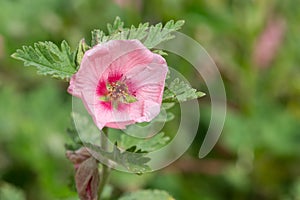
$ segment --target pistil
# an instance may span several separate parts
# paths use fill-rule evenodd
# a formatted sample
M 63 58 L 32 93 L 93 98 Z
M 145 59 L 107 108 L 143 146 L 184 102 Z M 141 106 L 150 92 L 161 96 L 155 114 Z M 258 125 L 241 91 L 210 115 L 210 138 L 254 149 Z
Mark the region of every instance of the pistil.
M 119 104 L 122 103 L 129 104 L 127 103 L 132 103 L 137 101 L 136 97 L 130 94 L 127 86 L 124 82 L 118 81 L 117 82 L 109 83 L 106 84 L 107 93 L 105 96 L 101 96 L 100 99 L 102 101 L 107 102 L 111 102 L 113 108 L 117 109 Z

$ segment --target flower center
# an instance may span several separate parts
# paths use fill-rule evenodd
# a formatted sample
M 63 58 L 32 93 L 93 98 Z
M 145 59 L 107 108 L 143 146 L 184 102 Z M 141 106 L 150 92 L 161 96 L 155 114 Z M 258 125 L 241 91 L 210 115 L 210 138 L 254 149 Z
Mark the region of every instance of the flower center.
M 126 84 L 118 81 L 119 82 L 110 83 L 112 84 L 107 84 L 107 88 L 108 92 L 107 97 L 112 101 L 121 100 L 125 100 L 126 95 L 128 95 L 128 88 Z
M 135 97 L 135 96 L 129 94 L 128 88 L 126 84 L 120 81 L 116 81 L 118 82 L 107 83 L 106 85 L 107 93 L 105 96 L 101 96 L 100 99 L 102 101 L 107 102 L 111 102 L 113 107 L 116 108 L 117 108 L 120 103 L 127 103 L 125 104 L 136 102 L 137 100 Z

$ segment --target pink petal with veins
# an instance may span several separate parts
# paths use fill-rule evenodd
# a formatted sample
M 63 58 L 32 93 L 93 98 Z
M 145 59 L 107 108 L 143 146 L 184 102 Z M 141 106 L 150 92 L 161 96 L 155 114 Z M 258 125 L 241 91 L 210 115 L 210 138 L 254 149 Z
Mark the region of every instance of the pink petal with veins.
M 71 78 L 68 90 L 72 95 L 82 99 L 85 106 L 98 128 L 108 127 L 122 129 L 126 128 L 126 126 L 138 122 L 149 122 L 159 114 L 165 82 L 166 75 L 168 70 L 167 64 L 164 58 L 157 54 L 153 53 L 149 50 L 138 40 L 113 40 L 106 43 L 98 45 L 87 51 L 84 56 L 78 72 Z M 124 102 L 126 94 L 136 98 L 136 102 Z M 104 97 L 109 100 L 99 100 Z M 117 108 L 114 106 L 116 101 Z

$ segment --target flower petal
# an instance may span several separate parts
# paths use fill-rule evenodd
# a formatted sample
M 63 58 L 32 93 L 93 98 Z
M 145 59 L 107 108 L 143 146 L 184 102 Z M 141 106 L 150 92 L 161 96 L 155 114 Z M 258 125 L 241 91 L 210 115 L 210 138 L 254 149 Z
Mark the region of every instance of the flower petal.
M 127 125 L 137 122 L 149 121 L 159 114 L 165 80 L 168 68 L 166 62 L 163 57 L 150 51 L 138 40 L 113 40 L 106 43 L 97 45 L 84 54 L 80 68 L 76 74 L 71 78 L 68 92 L 77 97 L 81 98 L 86 108 L 97 126 L 101 129 L 105 126 L 121 129 L 126 128 Z M 135 96 L 137 102 L 127 103 L 119 103 L 116 109 L 112 107 L 110 102 L 104 102 L 100 100 L 101 96 L 107 95 L 106 83 L 113 83 L 117 81 L 122 81 L 127 85 L 129 94 Z
M 137 67 L 133 68 L 132 68 L 125 74 L 127 79 L 131 79 L 133 82 L 139 86 L 151 83 L 164 82 L 168 69 L 166 63 L 149 63 L 146 65 L 141 65 Z
M 104 73 L 102 75 L 103 78 L 106 79 L 112 74 L 124 74 L 129 70 L 139 65 L 141 65 L 151 63 L 154 58 L 154 54 L 143 45 L 140 41 L 136 40 L 115 40 L 105 44 L 109 45 L 108 49 L 113 49 L 115 50 L 109 54 L 111 62 Z
M 136 122 L 148 122 L 155 118 L 159 113 L 160 111 L 160 103 L 158 103 L 154 101 L 148 100 L 144 100 L 131 105 L 130 113 L 130 117 Z

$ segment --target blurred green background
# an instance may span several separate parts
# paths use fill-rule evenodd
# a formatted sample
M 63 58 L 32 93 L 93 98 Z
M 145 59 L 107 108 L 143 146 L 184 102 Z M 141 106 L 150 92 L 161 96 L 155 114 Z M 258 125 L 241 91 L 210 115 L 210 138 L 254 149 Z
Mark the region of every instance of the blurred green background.
M 300 44 L 300 2 L 296 0 L 158 0 L 35 0 L 0 0 L 0 182 L 1 199 L 21 200 L 25 199 L 32 200 L 75 199 L 76 195 L 72 181 L 73 166 L 65 157 L 64 144 L 69 141 L 65 130 L 70 125 L 71 97 L 66 91 L 67 83 L 36 75 L 35 68 L 25 68 L 22 63 L 9 58 L 12 53 L 23 45 L 31 45 L 35 42 L 49 40 L 59 43 L 65 38 L 74 49 L 82 37 L 89 39 L 91 30 L 97 28 L 106 29 L 106 22 L 112 22 L 117 14 L 129 25 L 149 21 L 150 23 L 165 22 L 171 19 L 183 19 L 187 22 L 181 31 L 201 43 L 217 64 L 224 80 L 227 94 L 228 108 L 226 123 L 219 142 L 208 156 L 201 160 L 197 158 L 198 150 L 206 132 L 210 117 L 210 107 L 209 95 L 199 100 L 202 118 L 197 138 L 186 154 L 166 169 L 150 174 L 140 176 L 115 172 L 111 178 L 111 183 L 115 188 L 113 192 L 114 198 L 125 192 L 143 188 L 154 188 L 166 190 L 178 200 L 260 199 L 300 199 Z M 195 74 L 188 63 L 174 56 L 168 56 L 167 61 L 186 76 L 194 87 L 206 91 L 205 86 Z

